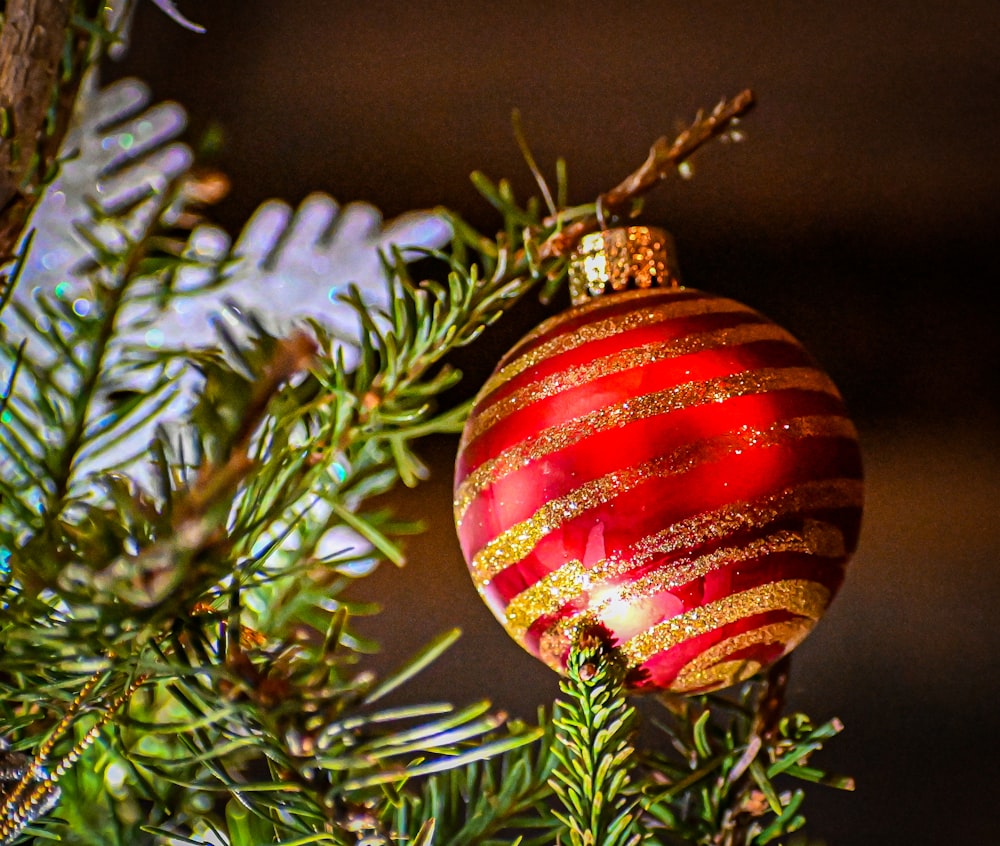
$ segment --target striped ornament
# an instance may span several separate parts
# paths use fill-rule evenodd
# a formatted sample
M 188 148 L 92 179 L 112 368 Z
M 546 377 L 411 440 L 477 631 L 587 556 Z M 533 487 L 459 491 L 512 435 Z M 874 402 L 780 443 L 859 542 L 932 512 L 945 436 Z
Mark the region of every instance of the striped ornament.
M 791 334 L 739 302 L 690 289 L 677 287 L 625 291 L 595 298 L 539 325 L 506 355 L 479 394 L 462 436 L 456 467 L 454 510 L 461 546 L 478 591 L 511 636 L 531 653 L 561 672 L 575 637 L 586 628 L 602 626 L 627 662 L 629 687 L 694 693 L 717 689 L 747 679 L 794 648 L 819 620 L 843 580 L 845 564 L 857 545 L 862 507 L 862 470 L 857 434 L 834 384 Z

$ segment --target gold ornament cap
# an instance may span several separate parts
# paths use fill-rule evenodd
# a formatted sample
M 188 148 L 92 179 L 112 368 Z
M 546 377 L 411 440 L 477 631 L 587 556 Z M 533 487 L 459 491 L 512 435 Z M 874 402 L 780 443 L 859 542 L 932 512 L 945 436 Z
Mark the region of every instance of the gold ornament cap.
M 573 305 L 579 305 L 603 293 L 655 287 L 677 288 L 681 286 L 673 238 L 664 230 L 656 227 L 630 226 L 604 230 L 584 236 L 571 256 L 568 269 L 571 301 Z

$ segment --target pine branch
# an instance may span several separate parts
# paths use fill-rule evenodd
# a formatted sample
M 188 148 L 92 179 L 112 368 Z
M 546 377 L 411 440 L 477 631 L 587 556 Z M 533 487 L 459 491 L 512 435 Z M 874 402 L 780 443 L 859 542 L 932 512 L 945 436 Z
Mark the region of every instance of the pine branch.
M 623 669 L 601 631 L 592 631 L 581 636 L 571 653 L 567 665 L 567 678 L 560 685 L 564 698 L 557 702 L 555 715 L 556 741 L 553 752 L 559 763 L 550 780 L 551 787 L 562 802 L 563 810 L 554 812 L 566 827 L 570 846 L 633 846 L 644 838 L 638 828 L 638 802 L 630 775 L 635 752 L 631 742 L 636 713 L 623 694 Z
M 506 846 L 517 836 L 519 844 L 551 844 L 558 823 L 547 810 L 546 801 L 552 793 L 548 781 L 555 763 L 553 723 L 540 714 L 539 722 L 544 732 L 538 743 L 512 750 L 505 755 L 428 778 L 420 786 L 418 793 L 403 794 L 399 803 L 387 805 L 382 814 L 382 828 L 391 831 L 397 841 L 405 842 L 433 823 L 436 843 L 440 846 Z
M 683 698 L 665 695 L 660 698 L 670 716 L 661 726 L 677 754 L 654 751 L 644 755 L 643 765 L 649 772 L 643 805 L 655 828 L 662 826 L 668 833 L 666 843 L 687 846 L 760 846 L 800 830 L 806 822 L 801 810 L 805 792 L 799 787 L 781 788 L 777 784 L 790 778 L 823 783 L 843 789 L 853 789 L 853 780 L 828 775 L 809 765 L 809 757 L 843 728 L 836 719 L 816 728 L 805 714 L 781 715 L 789 665 L 787 657 L 764 675 L 742 685 L 730 693 Z
M 271 401 L 292 377 L 306 369 L 314 352 L 313 340 L 303 334 L 268 345 L 251 379 L 228 373 L 227 402 L 209 402 L 216 423 L 212 443 L 206 446 L 189 482 L 171 492 L 168 507 L 160 514 L 153 541 L 135 554 L 124 553 L 101 569 L 90 563 L 63 564 L 58 580 L 62 597 L 74 605 L 100 609 L 140 637 L 144 626 L 157 626 L 187 614 L 198 599 L 232 572 L 228 552 L 233 544 L 226 528 L 235 495 L 256 466 L 251 439 L 263 419 Z M 208 388 L 222 387 L 209 379 Z M 115 645 L 120 650 L 123 642 L 119 639 Z
M 112 645 L 124 664 L 135 660 L 134 646 L 156 635 L 158 626 L 185 619 L 192 603 L 210 587 L 221 582 L 250 551 L 259 534 L 317 484 L 317 476 L 329 473 L 330 463 L 304 461 L 287 470 L 287 449 L 271 450 L 279 434 L 283 445 L 296 436 L 328 434 L 315 406 L 304 409 L 287 401 L 286 413 L 259 420 L 264 403 L 252 399 L 287 377 L 285 370 L 233 348 L 244 375 L 212 358 L 202 361 L 206 376 L 204 398 L 191 417 L 197 428 L 193 456 L 179 454 L 164 465 L 178 480 L 164 482 L 165 501 L 151 510 L 121 489 L 116 499 L 138 529 L 127 538 L 139 548 L 102 568 L 96 555 L 84 566 L 62 561 L 57 585 L 61 601 L 88 612 L 67 620 L 52 620 L 33 641 L 34 654 L 47 641 L 59 656 L 59 643 L 93 648 L 95 634 L 113 620 L 117 631 Z M 301 654 L 288 666 L 277 664 L 270 671 L 249 653 L 213 643 L 196 627 L 186 626 L 161 644 L 161 659 L 178 677 L 170 693 L 203 728 L 194 731 L 183 721 L 186 752 L 170 746 L 171 769 L 159 772 L 167 783 L 187 783 L 208 790 L 213 780 L 242 795 L 240 772 L 261 753 L 284 773 L 281 779 L 257 789 L 284 794 L 293 786 L 293 800 L 282 800 L 294 819 L 325 819 L 330 810 L 317 802 L 315 785 L 307 795 L 305 770 L 315 770 L 321 747 L 305 740 L 322 730 L 324 737 L 339 738 L 328 721 L 358 701 L 359 682 L 345 679 L 339 694 L 317 667 L 331 667 L 330 654 L 342 640 L 339 632 L 326 639 L 314 655 Z M 405 781 L 419 773 L 429 774 L 504 752 L 534 739 L 532 732 L 485 740 L 456 755 L 455 745 L 498 728 L 496 718 L 471 717 L 463 717 L 432 745 L 449 747 L 447 756 L 403 767 L 363 743 L 354 758 L 323 758 L 320 769 L 331 768 L 347 793 Z M 330 489 L 329 496 L 347 496 L 349 502 L 380 487 L 392 457 L 365 448 L 367 434 L 360 428 L 345 442 L 340 436 L 331 440 L 336 447 L 358 449 L 357 470 L 339 478 L 351 487 Z M 287 558 L 269 572 L 262 570 L 259 556 L 251 555 L 239 578 L 249 591 L 294 573 Z M 333 374 L 341 400 L 363 414 L 371 408 L 348 390 L 346 370 L 337 367 Z M 284 487 L 259 499 L 252 496 L 256 475 L 283 473 Z M 183 678 L 189 672 L 212 668 L 216 679 L 205 691 Z M 242 701 L 235 711 L 212 705 L 215 686 Z M 357 426 L 357 417 L 335 411 L 328 419 L 336 429 L 343 425 Z M 304 653 L 301 643 L 270 644 L 278 655 Z M 308 604 L 315 609 L 332 597 L 322 584 Z M 293 738 L 300 738 L 305 759 L 299 765 L 290 754 Z M 399 732 L 391 746 L 397 753 L 416 754 L 417 748 L 399 744 Z M 6 648 L 27 658 L 27 643 L 11 641 Z M 23 608 L 32 600 L 23 590 L 15 597 Z M 310 458 L 323 449 L 305 449 L 298 453 Z M 269 727 L 264 733 L 246 731 L 252 725 Z M 105 623 L 94 627 L 95 609 Z M 368 724 L 362 720 L 351 729 L 355 733 Z M 152 767 L 155 762 L 138 760 L 137 766 Z M 279 355 L 278 360 L 297 360 L 299 356 Z M 303 776 L 288 778 L 302 767 Z M 207 783 L 198 768 L 207 768 Z M 257 811 L 269 818 L 265 805 Z
M 0 459 L 9 470 L 0 484 L 4 499 L 0 514 L 0 542 L 15 552 L 11 563 L 23 586 L 31 593 L 52 585 L 62 567 L 65 551 L 52 555 L 53 547 L 70 543 L 66 533 L 79 517 L 73 512 L 92 498 L 93 470 L 87 467 L 86 457 L 114 438 L 125 438 L 148 415 L 157 413 L 168 382 L 164 369 L 155 373 L 147 393 L 132 395 L 110 414 L 103 413 L 98 399 L 112 392 L 121 367 L 130 365 L 128 354 L 115 344 L 115 337 L 123 328 L 122 312 L 129 306 L 149 247 L 148 236 L 137 241 L 121 236 L 116 251 L 102 244 L 103 268 L 86 295 L 69 302 L 43 295 L 34 300 L 37 311 L 34 315 L 20 299 L 7 304 L 27 336 L 25 352 L 17 354 L 17 369 L 6 404 L 8 425 L 0 431 Z M 7 333 L 11 322 L 6 320 L 0 339 L 0 354 L 8 361 L 16 357 Z M 1 513 L 10 507 L 33 516 L 24 521 Z M 172 192 L 166 191 L 155 201 L 161 209 L 171 201 Z M 95 227 L 113 223 L 99 220 Z

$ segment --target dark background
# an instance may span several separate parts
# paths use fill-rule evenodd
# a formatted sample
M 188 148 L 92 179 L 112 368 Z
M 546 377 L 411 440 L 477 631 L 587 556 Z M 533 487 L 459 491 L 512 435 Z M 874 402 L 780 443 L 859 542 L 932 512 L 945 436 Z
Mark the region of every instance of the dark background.
M 130 54 L 109 75 L 137 74 L 150 82 L 157 98 L 176 98 L 191 111 L 193 139 L 215 121 L 227 141 L 218 161 L 235 186 L 215 216 L 235 232 L 260 201 L 277 196 L 296 203 L 312 190 L 374 203 L 388 214 L 444 203 L 490 231 L 497 221 L 467 181 L 471 169 L 512 178 L 522 195 L 534 190 L 511 133 L 511 110 L 519 108 L 536 157 L 548 174 L 559 154 L 568 159 L 572 202 L 588 202 L 639 164 L 656 136 L 673 134 L 699 109 L 750 86 L 760 103 L 743 124 L 749 139 L 741 145 L 713 145 L 696 158 L 694 180 L 669 182 L 651 199 L 644 219 L 674 232 L 686 283 L 743 300 L 781 322 L 806 343 L 838 381 L 861 429 L 869 486 L 865 529 L 845 587 L 818 630 L 796 653 L 790 700 L 819 718 L 841 716 L 848 729 L 823 755 L 822 763 L 858 777 L 855 795 L 814 788 L 807 801 L 811 833 L 839 846 L 999 842 L 994 809 L 1000 786 L 998 571 L 1000 474 L 996 285 L 1000 118 L 1000 6 L 994 0 L 882 2 L 422 3 L 217 0 L 179 5 L 209 31 L 197 36 L 170 23 L 151 3 L 141 3 Z M 396 497 L 404 514 L 424 517 L 430 531 L 409 545 L 410 564 L 398 573 L 387 565 L 364 588 L 387 608 L 377 628 L 385 647 L 378 666 L 388 667 L 435 634 L 458 624 L 467 634 L 414 693 L 465 702 L 484 697 L 524 717 L 555 695 L 556 677 L 510 642 L 476 595 L 460 558 L 450 519 L 451 439 L 426 445 L 434 477 L 419 490 Z M 507 347 L 545 313 L 534 301 L 523 305 L 460 359 L 472 393 Z

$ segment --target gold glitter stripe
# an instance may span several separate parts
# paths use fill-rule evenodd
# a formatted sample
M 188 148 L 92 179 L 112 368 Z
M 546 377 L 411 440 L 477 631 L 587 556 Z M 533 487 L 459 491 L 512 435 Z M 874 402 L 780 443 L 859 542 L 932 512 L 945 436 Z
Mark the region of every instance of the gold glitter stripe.
M 786 517 L 810 509 L 860 507 L 863 499 L 863 482 L 853 479 L 833 479 L 806 482 L 766 496 L 736 503 L 687 518 L 645 537 L 586 568 L 578 559 L 568 562 L 511 599 L 505 612 L 511 634 L 518 639 L 537 618 L 554 613 L 584 590 L 619 577 L 629 571 L 643 566 L 655 558 L 685 549 L 692 549 L 711 541 L 719 541 L 737 532 L 755 531 Z M 672 565 L 678 573 L 678 582 L 664 585 L 664 589 L 684 583 L 704 573 L 697 572 L 699 557 L 692 563 Z M 838 548 L 819 546 L 816 553 L 830 558 L 843 554 L 843 539 L 841 535 Z M 816 535 L 813 540 L 820 541 L 822 536 Z
M 797 341 L 786 331 L 775 324 L 755 323 L 692 334 L 679 338 L 637 346 L 598 358 L 532 382 L 478 411 L 473 427 L 473 438 L 478 436 L 508 416 L 534 403 L 585 385 L 595 380 L 672 358 L 723 347 L 732 347 L 764 340 L 783 341 L 798 347 Z
M 687 692 L 727 686 L 748 680 L 761 669 L 760 663 L 753 660 L 726 660 L 728 656 L 752 646 L 779 643 L 784 645 L 784 655 L 795 648 L 808 634 L 814 626 L 814 621 L 802 617 L 791 620 L 767 625 L 737 634 L 718 643 L 701 653 L 684 666 L 670 685 L 670 689 L 676 692 Z
M 780 610 L 815 621 L 819 619 L 830 601 L 830 591 L 820 583 L 808 580 L 791 579 L 765 584 L 737 593 L 663 621 L 631 639 L 619 648 L 630 668 L 637 668 L 658 653 L 665 652 L 684 642 L 750 616 Z
M 600 618 L 604 610 L 617 603 L 631 604 L 686 584 L 728 565 L 749 561 L 774 553 L 799 552 L 834 559 L 843 557 L 845 550 L 843 533 L 833 524 L 812 520 L 807 522 L 803 532 L 782 530 L 738 547 L 725 547 L 700 556 L 683 558 L 662 569 L 657 569 L 627 584 L 607 584 L 608 580 L 638 566 L 642 559 L 627 561 L 606 559 L 592 568 L 586 568 L 578 561 L 571 562 L 515 597 L 505 610 L 505 626 L 512 637 L 519 641 L 535 621 L 544 615 L 554 613 L 567 602 L 583 593 L 591 595 L 586 611 Z M 566 644 L 566 632 L 577 626 L 572 616 L 557 621 L 546 633 L 547 637 Z
M 454 503 L 456 522 L 460 526 L 471 502 L 486 488 L 505 476 L 550 453 L 567 448 L 596 433 L 616 428 L 637 420 L 705 404 L 719 403 L 732 398 L 787 389 L 797 389 L 824 393 L 840 398 L 837 388 L 826 374 L 812 367 L 770 368 L 681 384 L 668 389 L 639 396 L 595 410 L 577 418 L 544 429 L 537 434 L 501 451 L 497 456 L 484 462 L 465 478 L 457 488 Z
M 678 318 L 728 312 L 758 316 L 753 310 L 733 300 L 712 297 L 689 300 L 667 301 L 625 314 L 616 314 L 603 320 L 581 326 L 572 332 L 552 339 L 518 356 L 490 377 L 479 394 L 485 396 L 513 377 L 552 356 L 576 349 L 588 343 L 625 332 L 638 327 L 655 324 Z M 587 312 L 608 307 L 611 297 L 601 297 L 542 322 L 522 343 L 527 343 L 531 338 L 541 336 L 559 324 Z M 648 297 L 649 291 L 630 291 L 614 296 L 615 301 Z M 516 356 L 516 348 L 510 352 Z
M 669 686 L 670 690 L 679 693 L 706 692 L 730 686 L 750 679 L 762 669 L 762 664 L 755 660 L 735 660 L 718 662 L 711 667 L 707 667 L 694 677 L 697 681 L 685 687 L 683 683 L 679 684 L 676 678 Z
M 856 437 L 854 426 L 846 417 L 808 416 L 778 421 L 763 429 L 747 426 L 726 434 L 683 445 L 667 454 L 631 467 L 621 469 L 586 483 L 563 496 L 554 498 L 537 509 L 531 517 L 514 525 L 487 543 L 473 558 L 470 568 L 476 581 L 487 581 L 507 567 L 523 559 L 543 537 L 579 515 L 633 489 L 650 479 L 685 473 L 703 463 L 719 459 L 739 449 L 770 446 L 791 440 L 813 437 Z

